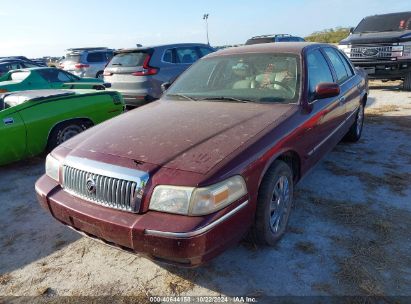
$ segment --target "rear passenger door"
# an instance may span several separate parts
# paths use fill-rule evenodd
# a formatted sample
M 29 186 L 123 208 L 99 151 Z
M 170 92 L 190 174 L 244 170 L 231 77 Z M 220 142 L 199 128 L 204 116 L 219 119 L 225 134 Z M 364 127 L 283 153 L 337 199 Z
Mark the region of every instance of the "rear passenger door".
M 345 60 L 338 50 L 330 47 L 325 47 L 324 51 L 326 55 L 334 69 L 336 77 L 337 82 L 340 86 L 341 92 L 340 102 L 341 106 L 341 110 L 343 112 L 341 117 L 343 121 L 349 115 L 350 111 L 349 109 L 351 104 L 359 102 L 358 98 L 359 98 L 358 90 L 354 82 L 355 80 L 353 79 L 355 74 L 351 67 Z
M 306 144 L 304 148 L 308 157 L 312 157 L 316 161 L 321 158 L 323 154 L 327 152 L 330 146 L 328 142 L 331 138 L 334 130 L 341 122 L 344 111 L 340 109 L 342 106 L 339 100 L 339 96 L 321 99 L 317 99 L 315 93 L 317 85 L 321 83 L 331 82 L 335 82 L 335 77 L 332 69 L 323 52 L 318 48 L 307 53 L 306 58 L 308 98 L 308 102 L 310 103 L 312 108 L 311 113 L 306 114 L 310 116 L 308 125 L 306 126 L 303 137 Z

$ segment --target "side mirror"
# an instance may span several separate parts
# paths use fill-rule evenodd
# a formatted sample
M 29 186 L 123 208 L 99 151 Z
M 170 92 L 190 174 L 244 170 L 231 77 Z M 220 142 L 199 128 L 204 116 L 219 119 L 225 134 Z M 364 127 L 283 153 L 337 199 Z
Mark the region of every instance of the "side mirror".
M 172 83 L 170 82 L 165 82 L 161 84 L 161 89 L 163 93 L 170 87 Z
M 112 84 L 111 86 L 111 83 L 103 83 L 103 86 L 106 88 L 111 88 Z
M 349 29 L 349 33 L 352 34 L 354 31 L 354 27 L 352 27 Z
M 340 93 L 340 86 L 336 83 L 321 83 L 317 85 L 315 91 L 315 99 L 321 99 L 333 97 L 338 96 Z

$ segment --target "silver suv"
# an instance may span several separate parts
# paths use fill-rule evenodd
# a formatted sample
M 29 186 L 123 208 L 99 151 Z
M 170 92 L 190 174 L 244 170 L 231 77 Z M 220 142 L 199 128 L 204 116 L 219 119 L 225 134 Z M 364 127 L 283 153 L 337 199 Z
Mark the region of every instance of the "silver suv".
M 118 91 L 123 94 L 126 105 L 131 106 L 139 106 L 161 97 L 162 93 L 161 84 L 173 81 L 193 63 L 202 57 L 214 51 L 215 50 L 206 44 L 190 43 L 185 44 L 175 44 L 161 45 L 149 47 L 141 47 L 133 49 L 125 49 L 117 51 L 112 59 L 104 71 L 104 81 L 110 83 L 112 89 Z
M 114 54 L 114 50 L 102 47 L 96 48 L 78 48 L 68 49 L 64 60 L 60 64 L 60 68 L 72 73 L 79 77 L 103 78 L 103 72 L 105 67 L 110 60 Z

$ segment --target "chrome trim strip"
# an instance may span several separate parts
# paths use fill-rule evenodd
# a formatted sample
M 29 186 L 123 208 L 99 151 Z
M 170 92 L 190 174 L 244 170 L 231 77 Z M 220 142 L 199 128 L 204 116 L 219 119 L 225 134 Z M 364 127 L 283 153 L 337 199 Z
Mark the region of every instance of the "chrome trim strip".
M 337 132 L 341 129 L 348 120 L 352 118 L 352 116 L 356 114 L 359 108 L 359 107 L 348 116 L 337 128 L 324 139 L 308 153 L 308 156 L 311 156 L 326 142 Z
M 142 181 L 146 184 L 149 178 L 149 174 L 146 172 L 138 170 L 105 163 L 84 158 L 77 157 L 68 155 L 64 161 L 63 166 L 67 166 L 92 173 L 109 177 L 131 181 L 134 181 L 138 183 Z
M 243 208 L 248 204 L 248 200 L 247 200 L 229 212 L 208 225 L 205 226 L 197 230 L 190 232 L 167 232 L 147 229 L 145 230 L 145 234 L 147 235 L 163 237 L 172 238 L 188 238 L 196 236 L 201 234 L 210 230 L 233 215 L 239 211 Z

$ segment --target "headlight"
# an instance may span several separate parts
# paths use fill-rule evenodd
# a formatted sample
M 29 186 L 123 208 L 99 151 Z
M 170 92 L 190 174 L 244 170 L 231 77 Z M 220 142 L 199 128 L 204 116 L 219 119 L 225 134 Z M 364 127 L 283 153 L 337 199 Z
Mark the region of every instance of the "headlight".
M 59 180 L 59 172 L 60 162 L 52 156 L 49 154 L 48 153 L 46 160 L 45 169 L 47 177 L 48 176 L 58 182 Z
M 407 59 L 411 58 L 411 42 L 404 42 L 403 44 L 402 42 L 400 46 L 404 49 L 403 50 L 402 55 L 397 58 L 400 59 Z
M 247 194 L 246 185 L 244 179 L 240 176 L 234 176 L 222 182 L 203 188 L 182 187 L 168 186 L 163 185 L 155 187 L 150 203 L 150 209 L 165 212 L 189 215 L 203 215 L 212 213 L 225 207 Z

